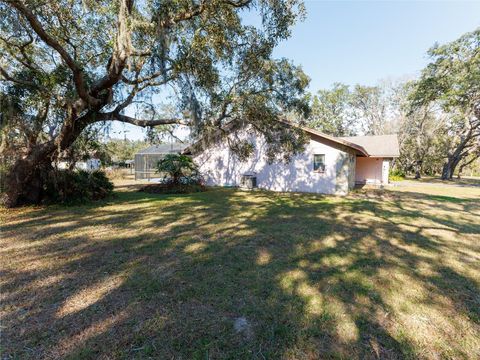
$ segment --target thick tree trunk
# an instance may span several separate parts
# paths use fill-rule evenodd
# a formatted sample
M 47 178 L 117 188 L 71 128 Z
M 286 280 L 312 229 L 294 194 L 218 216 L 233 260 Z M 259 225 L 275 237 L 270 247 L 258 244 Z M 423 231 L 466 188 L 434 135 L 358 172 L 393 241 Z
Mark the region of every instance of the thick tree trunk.
M 453 173 L 453 171 L 451 169 L 451 163 L 452 162 L 448 161 L 443 166 L 441 179 L 444 180 L 448 180 L 452 177 L 449 175 Z
M 6 191 L 4 200 L 4 205 L 8 207 L 14 207 L 27 204 L 39 204 L 43 198 L 44 181 L 48 173 L 53 169 L 51 163 L 45 159 L 39 159 L 33 154 L 23 159 L 18 159 L 12 167 L 6 177 Z
M 57 138 L 47 143 L 32 145 L 27 155 L 16 160 L 6 177 L 6 191 L 2 201 L 6 207 L 14 207 L 29 204 L 39 204 L 42 200 L 45 178 L 50 174 L 53 169 L 52 163 L 56 158 L 60 152 L 70 147 L 86 126 L 95 121 L 95 113 L 88 113 L 74 121 L 65 121 L 63 128 Z
M 455 156 L 451 156 L 444 165 L 442 171 L 442 180 L 451 180 L 453 177 L 456 168 L 461 159 Z

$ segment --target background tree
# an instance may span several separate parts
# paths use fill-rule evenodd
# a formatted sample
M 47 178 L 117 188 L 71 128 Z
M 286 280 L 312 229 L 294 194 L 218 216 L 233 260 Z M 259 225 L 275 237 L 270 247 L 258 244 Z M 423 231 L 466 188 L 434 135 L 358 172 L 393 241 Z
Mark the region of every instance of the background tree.
M 397 130 L 400 148 L 400 156 L 395 163 L 395 167 L 403 173 L 413 173 L 416 179 L 420 178 L 424 174 L 434 175 L 441 166 L 445 155 L 444 137 L 445 118 L 436 108 L 434 104 L 416 108 L 413 112 L 411 109 L 411 102 L 409 96 L 415 84 L 411 81 L 397 84 L 392 91 L 390 108 L 394 118 L 389 121 L 398 125 Z
M 118 163 L 123 163 L 128 160 L 133 160 L 137 152 L 147 147 L 150 144 L 145 141 L 137 140 L 139 141 L 134 141 L 127 139 L 110 139 L 105 145 L 110 158 L 111 162 Z
M 308 121 L 309 126 L 327 134 L 335 136 L 354 136 L 357 132 L 356 120 L 352 115 L 352 110 L 350 105 L 351 99 L 351 92 L 347 85 L 339 83 L 334 83 L 331 89 L 321 89 L 316 94 L 311 97 L 311 112 Z
M 39 2 L 35 0 L 0 0 L 0 93 L 15 110 L 2 108 L 4 140 L 19 132 L 26 141 L 19 150 L 7 178 L 6 205 L 13 206 L 27 202 L 38 202 L 45 177 L 60 154 L 71 146 L 88 126 L 115 120 L 145 127 L 183 124 L 189 126 L 194 137 L 228 129 L 232 130 L 247 124 L 265 135 L 271 157 L 294 153 L 303 147 L 305 139 L 300 130 L 283 126 L 276 121 L 285 113 L 294 112 L 300 116 L 309 110 L 302 94 L 309 81 L 300 69 L 285 59 L 272 59 L 272 48 L 290 35 L 290 29 L 303 13 L 302 4 L 294 0 L 198 0 L 146 1 L 124 0 L 105 1 L 91 0 L 60 0 Z M 241 13 L 246 10 L 256 11 L 262 20 L 260 28 L 242 24 Z M 164 117 L 154 98 L 162 98 L 177 110 L 174 116 Z
M 445 163 L 442 170 L 442 179 L 451 179 L 457 167 L 464 158 L 470 155 L 477 145 L 480 134 L 480 29 L 463 36 L 457 40 L 445 45 L 436 45 L 428 51 L 432 61 L 423 71 L 415 90 L 412 94 L 413 107 L 424 106 L 433 102 L 439 103 L 443 111 L 451 115 L 448 120 L 446 129 L 449 140 L 449 144 Z
M 352 92 L 350 100 L 353 112 L 353 115 L 357 122 L 361 125 L 363 134 L 368 135 L 381 135 L 387 133 L 386 125 L 388 105 L 385 94 L 382 88 L 378 86 L 368 86 L 356 85 Z
M 397 133 L 399 125 L 397 114 L 400 110 L 400 105 L 396 103 L 396 92 L 399 85 L 388 82 L 384 82 L 376 86 L 364 86 L 358 84 L 351 89 L 346 84 L 336 83 L 329 89 L 322 89 L 314 95 L 310 95 L 311 111 L 309 119 L 309 125 L 325 133 L 335 136 L 378 135 Z
M 469 167 L 472 173 L 474 169 L 477 171 L 477 174 L 480 173 L 479 169 L 474 167 L 479 165 L 480 155 L 480 138 L 475 147 L 471 150 L 469 154 L 463 158 L 459 164 L 458 169 L 457 178 L 460 178 L 466 168 L 467 170 Z

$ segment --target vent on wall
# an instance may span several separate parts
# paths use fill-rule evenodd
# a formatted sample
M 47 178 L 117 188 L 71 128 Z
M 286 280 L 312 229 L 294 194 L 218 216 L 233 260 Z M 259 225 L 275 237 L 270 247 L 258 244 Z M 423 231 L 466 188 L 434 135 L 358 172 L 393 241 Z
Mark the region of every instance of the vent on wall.
M 248 189 L 252 189 L 257 187 L 257 180 L 256 176 L 252 175 L 242 175 L 240 185 L 243 188 Z

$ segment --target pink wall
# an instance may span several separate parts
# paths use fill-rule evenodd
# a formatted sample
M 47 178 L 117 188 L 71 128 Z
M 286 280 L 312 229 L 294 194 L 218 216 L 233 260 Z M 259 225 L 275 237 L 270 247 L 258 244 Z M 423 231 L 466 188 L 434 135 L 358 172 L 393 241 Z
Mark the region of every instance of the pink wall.
M 382 183 L 382 170 L 383 158 L 378 158 L 356 157 L 356 164 L 355 181 L 359 183 Z

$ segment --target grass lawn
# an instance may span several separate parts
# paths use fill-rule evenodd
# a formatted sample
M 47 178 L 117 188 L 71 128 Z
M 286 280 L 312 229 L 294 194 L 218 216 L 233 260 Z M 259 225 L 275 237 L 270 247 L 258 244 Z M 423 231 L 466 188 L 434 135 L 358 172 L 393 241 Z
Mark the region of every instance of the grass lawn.
M 83 359 L 95 358 L 222 359 L 262 359 L 375 358 L 480 359 L 480 187 L 406 186 L 384 191 L 362 191 L 343 197 L 236 191 L 232 189 L 220 189 L 189 195 L 157 195 L 134 192 L 125 184 L 117 189 L 115 198 L 89 206 L 27 208 L 1 211 L 1 358 L 60 358 Z
M 425 183 L 442 184 L 440 185 L 449 184 L 467 186 L 480 186 L 480 177 L 463 177 L 459 179 L 455 177 L 450 180 L 446 181 L 442 180 L 438 177 L 425 176 L 419 179 L 415 179 L 412 177 L 408 177 L 404 180 L 414 183 Z

